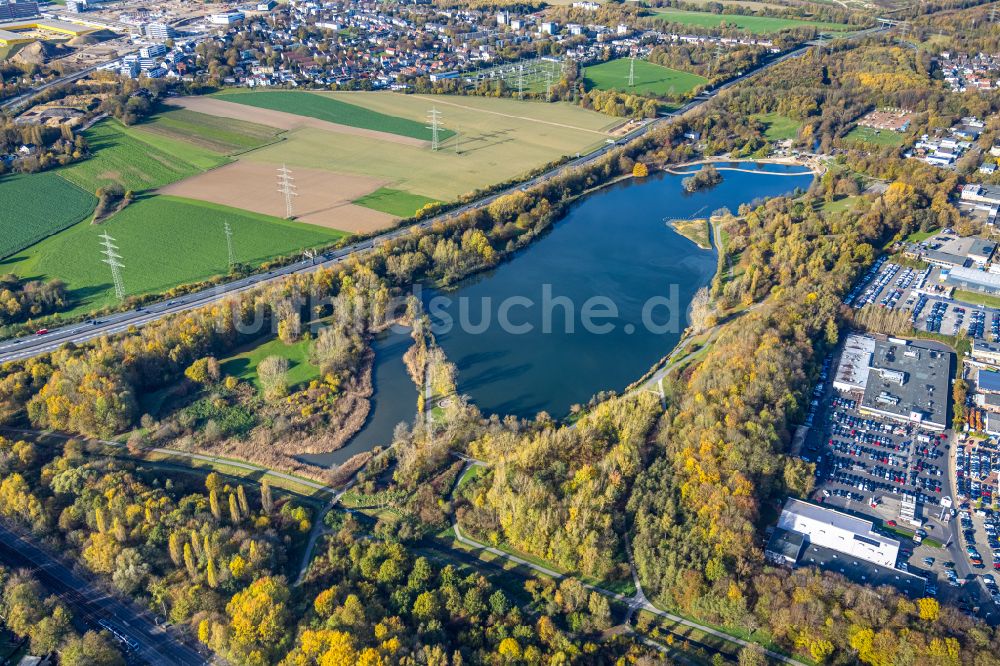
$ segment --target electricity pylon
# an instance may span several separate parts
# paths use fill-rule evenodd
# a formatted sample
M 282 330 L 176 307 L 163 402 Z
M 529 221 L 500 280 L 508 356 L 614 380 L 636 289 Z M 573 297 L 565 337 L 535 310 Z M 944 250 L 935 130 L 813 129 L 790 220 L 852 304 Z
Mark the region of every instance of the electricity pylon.
M 231 269 L 236 264 L 236 260 L 233 242 L 233 233 L 230 225 L 227 220 L 224 224 L 224 233 L 226 237 L 228 257 L 228 265 Z
M 428 113 L 429 120 L 430 124 L 427 128 L 431 130 L 432 134 L 432 142 L 431 149 L 436 152 L 439 148 L 439 141 L 440 119 L 441 112 L 434 107 Z
M 284 195 L 286 214 L 286 219 L 291 219 L 293 216 L 293 199 L 297 194 L 292 175 L 290 169 L 289 171 L 284 163 L 278 170 L 278 192 Z
M 101 253 L 105 257 L 102 262 L 108 264 L 111 270 L 116 297 L 120 300 L 124 300 L 125 294 L 121 270 L 124 266 L 121 255 L 118 252 L 118 248 L 115 244 L 115 239 L 105 232 L 99 236 L 102 240 L 101 244 L 104 248 Z

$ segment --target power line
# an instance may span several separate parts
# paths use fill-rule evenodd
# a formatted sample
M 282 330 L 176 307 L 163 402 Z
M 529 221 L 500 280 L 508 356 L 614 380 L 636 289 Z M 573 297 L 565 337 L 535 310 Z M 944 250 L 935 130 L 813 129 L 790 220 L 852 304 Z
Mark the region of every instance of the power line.
M 546 100 L 551 101 L 552 75 L 551 69 L 546 69 Z
M 635 57 L 633 54 L 630 59 L 630 67 L 628 77 L 628 87 L 634 87 L 635 83 L 635 75 L 634 71 Z
M 290 169 L 289 171 L 284 163 L 278 170 L 278 192 L 284 195 L 286 214 L 286 219 L 291 219 L 293 216 L 293 198 L 297 196 L 296 188 Z
M 427 128 L 431 130 L 432 134 L 432 143 L 431 147 L 432 151 L 437 151 L 439 148 L 439 141 L 440 119 L 441 112 L 436 109 L 434 106 L 428 113 L 428 116 L 430 124 Z
M 118 248 L 115 244 L 115 239 L 105 232 L 99 236 L 102 240 L 101 244 L 104 249 L 100 252 L 105 258 L 101 260 L 104 263 L 108 264 L 111 270 L 116 296 L 119 300 L 124 300 L 125 293 L 121 270 L 124 266 L 121 255 L 118 252 Z
M 226 237 L 228 256 L 228 264 L 231 269 L 236 264 L 236 260 L 233 242 L 233 233 L 230 225 L 227 220 L 224 224 L 224 233 Z

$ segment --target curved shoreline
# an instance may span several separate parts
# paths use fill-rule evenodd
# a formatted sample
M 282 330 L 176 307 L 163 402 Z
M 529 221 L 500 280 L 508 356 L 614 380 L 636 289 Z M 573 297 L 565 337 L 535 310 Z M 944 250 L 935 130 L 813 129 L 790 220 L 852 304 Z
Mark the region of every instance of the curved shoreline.
M 676 175 L 689 175 L 696 172 L 682 170 L 691 167 L 712 164 L 719 171 L 732 171 L 757 174 L 785 176 L 801 176 L 810 173 L 817 177 L 821 175 L 827 170 L 824 166 L 812 160 L 805 160 L 790 158 L 736 159 L 726 158 L 716 158 L 711 157 L 662 167 L 663 171 Z M 724 166 L 728 164 L 740 165 L 749 163 L 763 165 L 774 165 L 790 167 L 802 167 L 805 171 L 794 173 L 783 173 L 758 169 L 748 169 L 737 166 Z
M 808 175 L 816 175 L 816 172 L 810 169 L 804 171 L 791 173 L 785 173 L 762 170 L 731 167 L 716 166 L 716 171 L 729 171 L 753 174 L 775 176 L 789 176 L 798 177 Z M 679 171 L 665 166 L 662 170 L 673 175 L 691 175 L 699 172 L 697 171 Z

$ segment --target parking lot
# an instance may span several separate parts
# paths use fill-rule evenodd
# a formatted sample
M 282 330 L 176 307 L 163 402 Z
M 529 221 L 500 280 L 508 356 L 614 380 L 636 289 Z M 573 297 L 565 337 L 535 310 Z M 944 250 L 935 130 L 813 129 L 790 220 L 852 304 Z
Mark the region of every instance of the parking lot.
M 946 296 L 946 291 L 939 283 L 940 268 L 915 269 L 879 259 L 862 280 L 849 294 L 844 303 L 859 309 L 865 305 L 904 310 L 910 313 L 910 320 L 918 330 L 953 335 L 964 332 L 974 339 L 1000 342 L 1000 310 L 971 303 L 956 301 Z
M 858 410 L 859 401 L 855 398 L 833 394 L 830 399 L 823 422 L 826 434 L 806 448 L 805 455 L 817 462 L 817 484 L 830 493 L 823 498 L 836 497 L 849 498 L 853 501 L 870 503 L 890 496 L 913 495 L 921 505 L 939 505 L 942 497 L 949 495 L 945 435 L 926 433 L 909 424 L 894 423 L 886 419 L 863 415 Z
M 823 360 L 819 383 L 814 389 L 807 424 L 811 426 L 801 452 L 803 458 L 816 464 L 816 488 L 812 500 L 875 520 L 885 533 L 901 541 L 900 559 L 896 567 L 927 579 L 927 593 L 969 612 L 974 612 L 994 622 L 1000 621 L 1000 593 L 992 576 L 1000 576 L 1000 515 L 980 507 L 991 504 L 1000 470 L 1000 450 L 993 441 L 954 443 L 950 432 L 933 432 L 914 425 L 860 412 L 861 395 L 841 393 L 832 388 L 833 369 L 838 359 L 832 356 Z M 905 496 L 916 498 L 916 517 L 922 520 L 921 528 L 900 519 L 901 502 Z

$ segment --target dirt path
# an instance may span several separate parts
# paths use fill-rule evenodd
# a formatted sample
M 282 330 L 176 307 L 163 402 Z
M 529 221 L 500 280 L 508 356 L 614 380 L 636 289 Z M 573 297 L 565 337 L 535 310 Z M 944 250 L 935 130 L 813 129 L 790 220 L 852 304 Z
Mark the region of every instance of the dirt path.
M 179 106 L 197 112 L 219 117 L 225 117 L 269 126 L 286 130 L 291 130 L 307 127 L 343 134 L 357 135 L 397 144 L 421 147 L 426 146 L 428 142 L 418 139 L 385 132 L 354 127 L 285 112 L 261 108 L 204 96 L 170 98 L 168 103 L 173 106 Z

